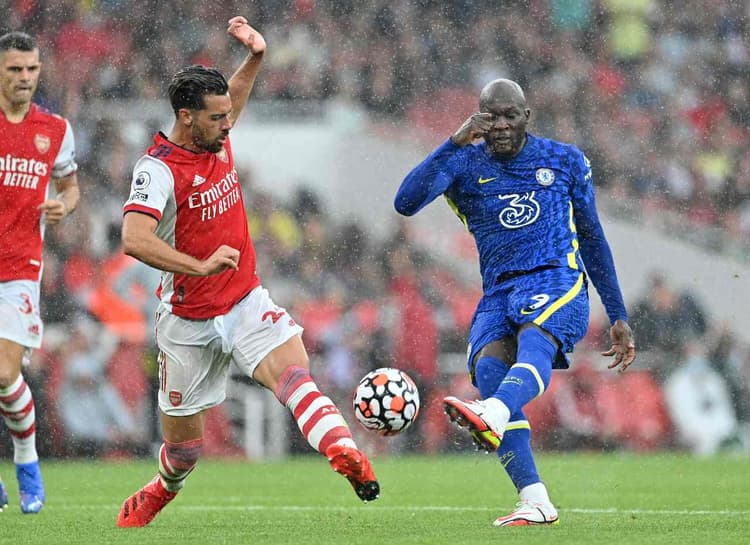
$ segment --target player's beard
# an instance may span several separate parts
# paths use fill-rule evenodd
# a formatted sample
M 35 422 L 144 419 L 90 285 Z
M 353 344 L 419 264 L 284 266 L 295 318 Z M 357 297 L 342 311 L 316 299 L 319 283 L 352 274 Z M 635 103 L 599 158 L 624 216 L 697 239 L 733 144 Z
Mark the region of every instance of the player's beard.
M 35 85 L 32 85 L 27 88 L 22 90 L 17 87 L 5 88 L 2 93 L 4 98 L 5 98 L 12 108 L 17 109 L 26 107 L 31 103 L 36 87 Z
M 14 95 L 10 101 L 12 106 L 17 107 L 22 107 L 28 105 L 32 100 L 34 92 L 34 87 L 23 91 L 17 91 Z
M 211 153 L 217 153 L 222 150 L 224 143 L 222 139 L 227 137 L 229 133 L 222 133 L 213 140 L 209 140 L 205 138 L 205 134 L 198 127 L 194 127 L 192 138 L 193 140 L 193 144 L 197 147 Z
M 524 144 L 525 138 L 525 131 L 517 133 L 511 132 L 508 139 L 502 143 L 499 142 L 495 139 L 487 139 L 488 148 L 493 155 L 502 158 L 511 158 L 519 153 Z

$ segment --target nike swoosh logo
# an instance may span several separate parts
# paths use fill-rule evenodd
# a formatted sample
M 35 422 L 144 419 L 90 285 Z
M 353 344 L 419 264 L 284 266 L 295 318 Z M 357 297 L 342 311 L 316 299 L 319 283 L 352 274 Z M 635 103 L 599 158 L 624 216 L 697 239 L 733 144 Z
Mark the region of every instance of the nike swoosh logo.
M 485 178 L 484 178 L 480 176 L 478 182 L 480 184 L 484 184 L 492 181 L 497 179 L 497 177 Z
M 538 309 L 527 310 L 525 309 L 521 309 L 520 313 L 523 315 L 529 315 L 535 313 Z

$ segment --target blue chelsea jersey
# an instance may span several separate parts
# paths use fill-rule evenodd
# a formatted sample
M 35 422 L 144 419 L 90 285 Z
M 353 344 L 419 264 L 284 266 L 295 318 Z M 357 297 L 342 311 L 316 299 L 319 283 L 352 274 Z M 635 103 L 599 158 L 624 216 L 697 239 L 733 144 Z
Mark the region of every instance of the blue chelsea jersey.
M 444 194 L 450 206 L 474 236 L 479 253 L 480 267 L 485 291 L 489 290 L 503 275 L 549 265 L 583 269 L 576 232 L 575 211 L 583 207 L 575 205 L 594 199 L 589 162 L 577 148 L 528 134 L 526 144 L 517 156 L 509 160 L 496 159 L 488 151 L 485 144 L 460 148 L 449 163 L 449 170 L 453 171 L 453 180 Z
M 473 235 L 478 249 L 480 269 L 485 293 L 489 293 L 497 283 L 510 275 L 546 266 L 556 266 L 584 270 L 588 273 L 602 298 L 611 321 L 627 316 L 615 271 L 611 253 L 598 217 L 591 166 L 588 160 L 577 147 L 526 133 L 527 141 L 519 154 L 509 160 L 497 158 L 488 151 L 485 143 L 460 147 L 447 140 L 406 176 L 395 198 L 395 208 L 403 215 L 413 215 L 440 195 L 444 195 L 452 209 Z

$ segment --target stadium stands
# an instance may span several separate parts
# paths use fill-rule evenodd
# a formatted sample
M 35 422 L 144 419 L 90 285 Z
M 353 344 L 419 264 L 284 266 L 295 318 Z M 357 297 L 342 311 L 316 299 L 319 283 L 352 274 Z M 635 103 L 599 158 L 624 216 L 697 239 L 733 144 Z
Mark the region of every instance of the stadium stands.
M 102 287 L 101 264 L 115 265 L 121 205 L 128 193 L 131 165 L 164 118 L 157 114 L 144 120 L 133 105 L 164 101 L 163 83 L 182 65 L 198 62 L 227 68 L 241 52 L 224 35 L 223 23 L 239 8 L 266 36 L 270 49 L 253 98 L 276 105 L 269 110 L 286 116 L 315 116 L 321 103 L 349 104 L 386 130 L 408 125 L 424 146 L 442 140 L 474 106 L 477 89 L 494 77 L 513 77 L 525 86 L 534 109 L 533 130 L 580 145 L 591 158 L 610 213 L 745 261 L 750 254 L 750 11 L 744 2 L 684 0 L 677 11 L 671 2 L 644 0 L 636 2 L 539 0 L 496 3 L 458 0 L 400 2 L 335 0 L 300 0 L 208 3 L 197 0 L 1 1 L 0 33 L 21 28 L 38 36 L 45 57 L 40 101 L 72 120 L 80 152 L 81 207 L 65 229 L 49 229 L 42 309 L 49 333 L 44 351 L 38 352 L 31 371 L 41 377 L 52 358 L 66 367 L 67 326 L 78 313 L 102 318 L 102 311 L 141 298 L 143 287 L 134 286 L 134 299 Z M 361 217 L 345 223 L 331 217 L 321 196 L 302 187 L 285 200 L 254 185 L 244 188 L 251 202 L 249 219 L 258 250 L 261 277 L 274 284 L 274 292 L 308 330 L 314 371 L 345 407 L 357 377 L 379 365 L 396 365 L 415 370 L 415 378 L 439 392 L 459 378 L 437 366 L 442 354 L 460 353 L 477 287 L 444 265 L 399 226 L 375 236 Z M 685 357 L 683 340 L 671 337 L 670 360 L 651 350 L 640 361 L 641 372 L 626 379 L 606 377 L 604 386 L 642 394 L 653 407 L 638 430 L 610 421 L 589 444 L 617 448 L 648 449 L 680 445 L 665 426 L 668 416 L 657 387 Z M 744 339 L 736 339 L 716 319 L 695 335 L 709 347 L 709 360 L 728 383 L 739 423 L 750 423 L 750 351 Z M 139 331 L 124 333 L 118 357 L 106 362 L 110 379 L 126 401 L 147 399 L 150 308 L 143 304 Z M 431 416 L 417 432 L 443 438 L 442 450 L 451 450 L 459 440 Z M 399 326 L 408 314 L 425 320 L 416 327 L 427 347 L 419 353 Z M 56 434 L 39 447 L 46 456 L 64 453 L 60 418 L 48 419 Z M 604 344 L 603 327 L 595 318 L 585 358 Z M 612 412 L 632 410 L 632 398 L 622 395 L 605 397 Z M 577 446 L 556 441 L 555 434 L 539 433 L 547 448 Z M 108 317 L 100 321 L 115 334 L 127 326 Z M 672 330 L 648 330 L 649 338 L 666 339 Z M 422 448 L 419 435 L 397 448 Z M 557 379 L 575 387 L 578 374 Z M 573 388 L 586 404 L 593 394 Z M 132 402 L 133 417 L 149 419 Z M 50 389 L 46 406 L 53 409 L 55 391 Z M 168 19 L 157 16 L 166 9 L 174 15 Z

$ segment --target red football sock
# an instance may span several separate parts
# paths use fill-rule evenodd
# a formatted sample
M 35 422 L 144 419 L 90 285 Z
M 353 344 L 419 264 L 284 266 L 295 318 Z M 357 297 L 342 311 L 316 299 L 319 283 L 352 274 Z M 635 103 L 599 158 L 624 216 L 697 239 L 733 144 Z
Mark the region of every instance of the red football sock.
M 349 428 L 340 412 L 331 399 L 321 393 L 307 369 L 296 366 L 291 366 L 283 373 L 279 380 L 277 389 L 275 393 L 277 397 L 292 413 L 302 434 L 311 446 L 323 454 L 331 444 L 339 443 L 354 447 L 355 445 Z
M 8 389 L 0 389 L 0 414 L 3 418 L 10 434 L 14 445 L 14 462 L 18 464 L 34 462 L 38 459 L 35 442 L 35 408 L 32 394 L 21 374 L 18 378 Z
M 159 458 L 159 473 L 166 490 L 173 492 L 177 492 L 183 487 L 185 479 L 194 468 L 200 456 L 203 446 L 204 439 L 198 439 L 176 443 L 170 442 L 165 440 L 160 449 Z

